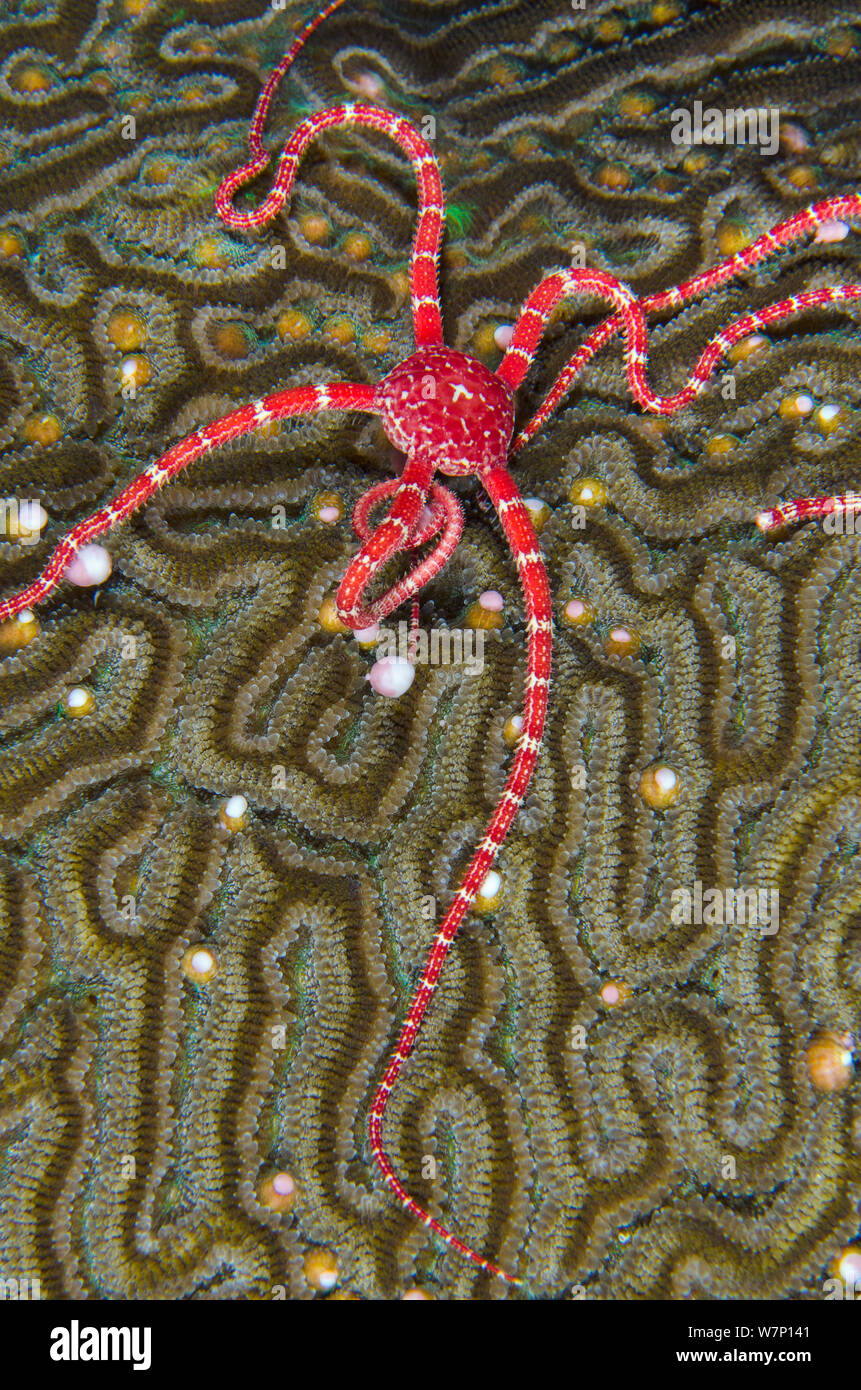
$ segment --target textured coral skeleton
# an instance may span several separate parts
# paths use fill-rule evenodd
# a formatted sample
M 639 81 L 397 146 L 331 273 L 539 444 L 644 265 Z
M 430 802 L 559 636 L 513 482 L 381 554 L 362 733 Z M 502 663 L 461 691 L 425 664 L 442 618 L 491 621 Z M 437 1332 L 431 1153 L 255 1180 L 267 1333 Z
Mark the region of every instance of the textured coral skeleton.
M 389 136 L 413 162 L 420 208 L 411 259 L 411 301 L 416 351 L 373 387 L 346 382 L 295 388 L 266 395 L 194 432 L 157 459 L 107 506 L 72 529 L 57 547 L 38 580 L 0 604 L 0 622 L 40 603 L 58 586 L 78 550 L 135 513 L 156 491 L 209 451 L 280 419 L 335 410 L 379 415 L 389 440 L 408 456 L 401 477 L 374 486 L 358 503 L 352 520 L 363 545 L 342 579 L 337 598 L 339 617 L 352 630 L 367 627 L 418 594 L 452 557 L 463 528 L 462 510 L 451 492 L 435 480 L 435 473 L 478 478 L 499 515 L 522 588 L 528 638 L 526 687 L 521 734 L 498 806 L 438 929 L 391 1058 L 370 1106 L 370 1148 L 386 1183 L 405 1209 L 477 1266 L 514 1284 L 521 1281 L 472 1249 L 420 1206 L 401 1184 L 384 1149 L 383 1124 L 388 1101 L 433 996 L 449 947 L 493 864 L 526 794 L 541 748 L 548 697 L 553 631 L 550 593 L 538 537 L 506 463 L 540 430 L 583 368 L 618 332 L 623 335 L 627 380 L 635 400 L 645 410 L 668 417 L 702 392 L 727 350 L 753 332 L 811 308 L 861 300 L 861 286 L 846 284 L 804 291 L 736 319 L 707 343 L 683 388 L 667 397 L 654 393 L 646 378 L 648 347 L 646 314 L 682 308 L 837 218 L 861 216 L 861 195 L 829 197 L 775 226 L 742 251 L 669 290 L 639 298 L 615 276 L 597 270 L 565 269 L 545 277 L 525 302 L 501 365 L 493 373 L 476 359 L 444 346 L 437 274 L 446 211 L 439 165 L 429 144 L 410 123 L 389 111 L 358 103 L 334 107 L 303 120 L 286 144 L 268 198 L 253 210 L 239 211 L 232 204 L 239 189 L 262 173 L 271 159 L 261 140 L 268 109 L 280 81 L 311 32 L 345 0 L 335 0 L 306 26 L 262 90 L 250 131 L 251 160 L 223 181 L 215 198 L 218 215 L 231 229 L 255 231 L 265 227 L 289 199 L 302 155 L 320 132 L 340 126 L 365 126 Z M 614 311 L 577 349 L 531 420 L 514 436 L 515 392 L 525 378 L 556 305 L 574 296 L 605 302 Z M 861 505 L 852 493 L 837 498 L 804 498 L 757 514 L 762 530 Z M 365 593 L 388 561 L 434 542 L 432 547 L 399 582 L 371 601 Z M 391 497 L 388 516 L 374 529 L 369 522 L 374 507 Z

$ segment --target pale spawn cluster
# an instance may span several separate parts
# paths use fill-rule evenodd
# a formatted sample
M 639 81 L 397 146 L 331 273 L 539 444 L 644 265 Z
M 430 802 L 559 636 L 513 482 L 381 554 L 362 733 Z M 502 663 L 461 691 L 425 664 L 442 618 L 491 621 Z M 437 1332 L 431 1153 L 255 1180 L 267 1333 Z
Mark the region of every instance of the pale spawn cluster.
M 366 126 L 387 134 L 406 152 L 415 169 L 419 193 L 419 221 L 412 252 L 411 281 L 416 352 L 373 387 L 341 382 L 274 393 L 235 411 L 187 437 L 154 462 L 108 506 L 74 528 L 57 547 L 38 581 L 0 605 L 0 621 L 40 603 L 66 574 L 80 549 L 133 513 L 166 482 L 208 451 L 278 419 L 326 410 L 352 410 L 379 415 L 390 440 L 408 455 L 401 479 L 379 485 L 361 500 L 354 519 L 363 544 L 337 592 L 340 619 L 355 630 L 385 616 L 427 584 L 449 559 L 461 534 L 462 518 L 457 500 L 434 479 L 435 472 L 478 477 L 498 512 L 518 571 L 527 617 L 528 651 L 525 706 L 519 743 L 499 805 L 436 936 L 394 1052 L 370 1108 L 370 1144 L 385 1181 L 408 1211 L 481 1267 L 513 1282 L 518 1281 L 467 1247 L 414 1201 L 400 1184 L 384 1151 L 382 1130 L 387 1101 L 431 999 L 451 941 L 487 875 L 526 792 L 541 747 L 550 672 L 552 617 L 546 574 L 529 514 L 506 467 L 507 461 L 542 426 L 579 371 L 616 332 L 624 333 L 627 377 L 635 399 L 646 410 L 668 416 L 695 398 L 728 348 L 756 330 L 807 308 L 861 299 L 861 286 L 845 285 L 804 292 L 734 321 L 707 345 L 684 388 L 672 396 L 658 397 L 646 383 L 647 312 L 680 308 L 834 219 L 859 216 L 859 195 L 827 199 L 785 221 L 721 264 L 669 290 L 639 299 L 617 277 L 598 271 L 568 269 L 547 277 L 528 298 L 497 372 L 443 345 L 436 270 L 445 219 L 441 177 L 431 146 L 408 122 L 388 111 L 360 104 L 338 106 L 303 121 L 286 145 L 270 195 L 257 210 L 234 211 L 233 194 L 269 163 L 261 138 L 271 95 L 306 38 L 344 0 L 336 0 L 307 26 L 263 89 L 251 128 L 252 160 L 224 181 L 215 200 L 220 217 L 234 229 L 262 228 L 288 200 L 302 152 L 320 131 L 342 125 Z M 523 380 L 556 304 L 574 294 L 607 300 L 614 313 L 584 341 L 560 375 L 540 409 L 514 440 L 514 392 Z M 365 591 L 390 558 L 433 541 L 434 546 L 397 585 L 369 604 Z M 853 498 L 805 499 L 758 515 L 762 529 L 856 505 Z M 367 526 L 371 507 L 389 495 L 393 500 L 387 517 L 374 531 Z

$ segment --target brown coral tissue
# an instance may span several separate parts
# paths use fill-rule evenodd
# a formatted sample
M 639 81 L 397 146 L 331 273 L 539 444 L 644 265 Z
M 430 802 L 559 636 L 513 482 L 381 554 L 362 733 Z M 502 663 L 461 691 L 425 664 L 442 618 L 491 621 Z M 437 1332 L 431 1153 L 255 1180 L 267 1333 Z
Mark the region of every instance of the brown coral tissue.
M 406 695 L 382 700 L 365 678 L 375 657 L 335 620 L 330 598 L 358 544 L 349 522 L 355 500 L 396 466 L 376 418 L 330 414 L 273 425 L 206 456 L 106 539 L 113 571 L 101 586 L 63 585 L 0 646 L 0 1277 L 37 1281 L 44 1299 L 822 1299 L 825 1284 L 860 1268 L 861 1093 L 854 1069 L 861 999 L 861 534 L 812 523 L 766 537 L 752 523 L 761 506 L 861 487 L 861 312 L 853 304 L 799 314 L 736 346 L 696 401 L 664 421 L 631 400 L 618 338 L 600 351 L 511 469 L 539 518 L 556 619 L 548 727 L 532 787 L 499 856 L 499 894 L 462 929 L 386 1119 L 387 1149 L 408 1191 L 471 1246 L 525 1281 L 512 1288 L 466 1262 L 403 1212 L 380 1181 L 367 1144 L 368 1109 L 427 948 L 501 792 L 522 699 L 526 633 L 512 557 L 473 479 L 455 481 L 467 520 L 457 555 L 421 595 L 423 627 L 460 628 L 484 590 L 504 597 L 478 670 L 421 664 Z M 186 433 L 261 393 L 311 381 L 375 382 L 413 349 L 406 274 L 415 216 L 414 174 L 397 149 L 369 130 L 328 132 L 307 155 L 290 205 L 257 235 L 228 231 L 215 216 L 214 189 L 244 159 L 256 95 L 313 6 L 260 0 L 6 0 L 0 22 L 0 593 L 34 579 L 56 541 Z M 305 47 L 275 100 L 264 139 L 274 151 L 308 112 L 356 98 L 394 109 L 433 139 L 449 206 L 440 272 L 447 342 L 496 367 L 505 330 L 542 276 L 573 263 L 604 269 L 646 295 L 692 277 L 814 201 L 861 189 L 861 26 L 855 0 L 629 0 L 573 6 L 565 0 L 346 0 Z M 731 319 L 807 288 L 861 281 L 858 227 L 801 242 L 682 311 L 652 317 L 648 374 L 656 391 L 678 391 L 708 339 Z M 516 402 L 526 420 L 602 310 L 595 301 L 560 308 Z M 673 138 L 694 103 L 768 115 L 768 142 Z M 10 503 L 40 503 L 45 526 L 23 535 Z

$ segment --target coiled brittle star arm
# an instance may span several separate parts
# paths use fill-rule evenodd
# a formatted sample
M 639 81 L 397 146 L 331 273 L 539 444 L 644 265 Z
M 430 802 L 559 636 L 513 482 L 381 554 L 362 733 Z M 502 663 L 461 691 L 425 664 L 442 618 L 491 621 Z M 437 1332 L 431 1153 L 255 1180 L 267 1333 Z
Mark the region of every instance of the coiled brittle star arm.
M 450 490 L 432 482 L 434 465 L 419 456 L 408 460 L 400 479 L 387 480 L 371 489 L 359 499 L 354 510 L 353 525 L 364 544 L 351 563 L 337 592 L 337 606 L 343 620 L 354 628 L 365 628 L 381 620 L 422 589 L 446 564 L 456 548 L 463 530 L 463 510 Z M 440 540 L 431 552 L 420 560 L 404 577 L 377 599 L 363 607 L 365 589 L 388 559 L 405 550 L 420 547 L 441 532 Z M 370 511 L 376 501 L 393 493 L 395 499 L 384 521 L 373 532 L 367 523 Z
M 309 116 L 292 132 L 281 153 L 273 185 L 263 204 L 244 212 L 233 207 L 234 194 L 263 171 L 271 160 L 262 143 L 262 132 L 273 93 L 309 35 L 325 17 L 340 7 L 344 0 L 336 0 L 304 29 L 261 91 L 249 133 L 252 158 L 223 180 L 215 194 L 216 209 L 224 224 L 235 230 L 257 230 L 267 225 L 289 200 L 301 157 L 315 137 L 324 130 L 344 126 L 370 127 L 387 135 L 407 154 L 414 168 L 417 183 L 419 207 L 416 232 L 411 253 L 410 286 L 416 346 L 429 346 L 442 344 L 442 328 L 437 272 L 445 215 L 443 187 L 438 163 L 429 144 L 409 122 L 388 110 L 357 103 L 343 104 Z

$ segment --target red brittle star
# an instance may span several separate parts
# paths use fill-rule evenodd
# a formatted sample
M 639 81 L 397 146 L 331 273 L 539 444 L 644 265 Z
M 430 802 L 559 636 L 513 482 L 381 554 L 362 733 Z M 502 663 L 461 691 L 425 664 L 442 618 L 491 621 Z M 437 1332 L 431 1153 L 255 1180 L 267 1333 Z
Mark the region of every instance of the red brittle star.
M 735 320 L 706 346 L 683 389 L 668 397 L 656 396 L 645 379 L 648 311 L 677 309 L 721 285 L 830 220 L 861 216 L 861 196 L 831 197 L 773 227 L 744 250 L 677 287 L 639 299 L 613 275 L 587 269 L 565 269 L 545 278 L 527 299 L 502 362 L 495 372 L 443 342 L 437 271 L 445 212 L 440 170 L 429 144 L 409 123 L 391 111 L 360 104 L 339 105 L 304 119 L 284 147 L 270 194 L 256 210 L 234 210 L 233 195 L 270 163 L 261 135 L 275 88 L 311 32 L 345 0 L 334 0 L 304 28 L 262 90 L 250 130 L 251 160 L 224 180 L 215 196 L 218 215 L 234 230 L 263 228 L 288 200 L 302 154 L 320 131 L 347 125 L 366 126 L 389 135 L 411 159 L 418 185 L 419 217 L 411 257 L 410 284 L 416 351 L 374 386 L 340 382 L 281 391 L 245 405 L 188 436 L 155 461 L 106 507 L 75 526 L 57 546 L 38 580 L 0 604 L 0 622 L 42 601 L 57 586 L 79 549 L 130 516 L 165 483 L 210 450 L 276 420 L 329 409 L 379 414 L 388 439 L 408 456 L 401 478 L 377 484 L 356 504 L 353 524 L 363 542 L 336 594 L 339 617 L 352 629 L 364 629 L 415 595 L 442 569 L 457 545 L 464 522 L 459 502 L 434 476 L 477 476 L 496 508 L 517 569 L 526 613 L 527 665 L 522 729 L 505 786 L 492 818 L 433 941 L 394 1050 L 370 1107 L 370 1147 L 385 1182 L 406 1210 L 478 1267 L 515 1285 L 523 1282 L 471 1249 L 419 1205 L 399 1182 L 383 1146 L 383 1123 L 389 1099 L 432 998 L 451 943 L 489 873 L 526 793 L 542 743 L 551 668 L 552 610 L 548 580 L 533 524 L 506 462 L 541 428 L 582 368 L 619 330 L 623 333 L 627 378 L 635 399 L 646 410 L 667 416 L 689 403 L 704 386 L 723 354 L 735 343 L 762 327 L 810 307 L 861 299 L 861 286 L 845 285 L 807 291 Z M 557 379 L 540 409 L 513 440 L 514 392 L 524 378 L 555 305 L 574 294 L 608 301 L 615 312 L 586 338 Z M 434 541 L 436 545 L 398 583 L 372 602 L 363 601 L 367 587 L 391 557 Z M 848 505 L 851 499 L 806 499 L 758 516 L 762 529 Z M 373 530 L 368 519 L 377 501 L 393 497 L 386 518 Z

